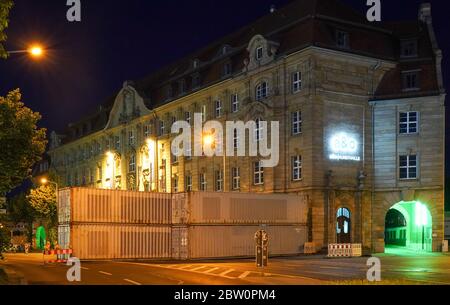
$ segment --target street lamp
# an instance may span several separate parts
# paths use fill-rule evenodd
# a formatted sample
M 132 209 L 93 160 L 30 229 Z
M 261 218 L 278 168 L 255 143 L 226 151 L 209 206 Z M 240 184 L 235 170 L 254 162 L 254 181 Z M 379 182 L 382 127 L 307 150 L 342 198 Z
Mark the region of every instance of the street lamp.
M 45 51 L 42 46 L 36 44 L 29 47 L 28 49 L 22 50 L 7 51 L 8 54 L 22 54 L 27 53 L 32 57 L 37 59 L 42 57 L 44 55 Z

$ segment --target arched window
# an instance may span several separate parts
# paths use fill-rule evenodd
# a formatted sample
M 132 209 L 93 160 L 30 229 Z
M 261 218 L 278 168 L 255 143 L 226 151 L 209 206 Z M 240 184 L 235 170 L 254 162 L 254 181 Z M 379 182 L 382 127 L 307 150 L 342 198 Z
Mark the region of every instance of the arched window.
M 337 212 L 336 219 L 336 225 L 337 243 L 351 243 L 351 214 L 348 208 L 339 208 Z
M 268 94 L 268 83 L 265 81 L 264 81 L 260 83 L 256 86 L 256 100 L 260 101 L 261 100 L 265 98 L 267 98 Z

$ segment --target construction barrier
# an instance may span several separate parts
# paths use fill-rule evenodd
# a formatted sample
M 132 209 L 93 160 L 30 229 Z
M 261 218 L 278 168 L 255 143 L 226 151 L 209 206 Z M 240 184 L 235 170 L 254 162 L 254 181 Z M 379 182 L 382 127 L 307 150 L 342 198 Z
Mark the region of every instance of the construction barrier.
M 360 244 L 329 244 L 328 249 L 328 257 L 361 257 L 362 255 L 362 245 Z
M 43 262 L 44 264 L 49 263 L 66 263 L 73 251 L 72 249 L 63 249 L 61 250 L 47 250 L 43 251 Z M 54 259 L 46 260 L 46 256 L 56 256 L 56 259 Z

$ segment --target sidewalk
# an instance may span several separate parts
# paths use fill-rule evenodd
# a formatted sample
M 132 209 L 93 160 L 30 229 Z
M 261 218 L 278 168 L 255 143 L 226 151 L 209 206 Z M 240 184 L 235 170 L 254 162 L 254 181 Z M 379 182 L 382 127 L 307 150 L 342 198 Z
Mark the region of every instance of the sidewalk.
M 13 270 L 3 265 L 0 265 L 0 285 L 26 285 L 27 283 L 24 277 Z

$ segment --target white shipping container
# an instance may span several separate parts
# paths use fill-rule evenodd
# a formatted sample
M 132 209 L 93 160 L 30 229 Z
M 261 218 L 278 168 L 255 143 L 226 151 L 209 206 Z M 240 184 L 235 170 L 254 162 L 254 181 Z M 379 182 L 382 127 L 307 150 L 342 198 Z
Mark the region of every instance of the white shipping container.
M 302 253 L 307 237 L 307 227 L 302 225 L 294 226 L 267 226 L 263 227 L 257 226 L 190 226 L 188 239 L 189 245 L 189 259 L 212 258 L 241 257 L 251 257 L 255 256 L 255 234 L 258 230 L 263 229 L 267 231 L 269 236 L 269 255 L 294 255 Z
M 171 258 L 171 248 L 172 244 L 171 239 L 171 226 L 125 225 L 100 225 L 78 224 L 72 226 L 70 234 L 71 245 L 74 252 L 73 256 L 83 260 L 126 259 L 164 259 Z
M 109 223 L 132 224 L 170 224 L 172 221 L 172 205 L 171 194 L 135 192 L 116 190 L 108 190 L 84 188 L 73 188 L 69 189 L 64 189 L 59 192 L 60 196 L 60 208 L 61 214 L 59 217 L 60 224 L 71 222 L 80 223 Z
M 189 209 L 189 224 L 307 224 L 307 204 L 303 197 L 295 194 L 266 194 L 244 193 L 226 193 L 197 192 L 188 194 Z

